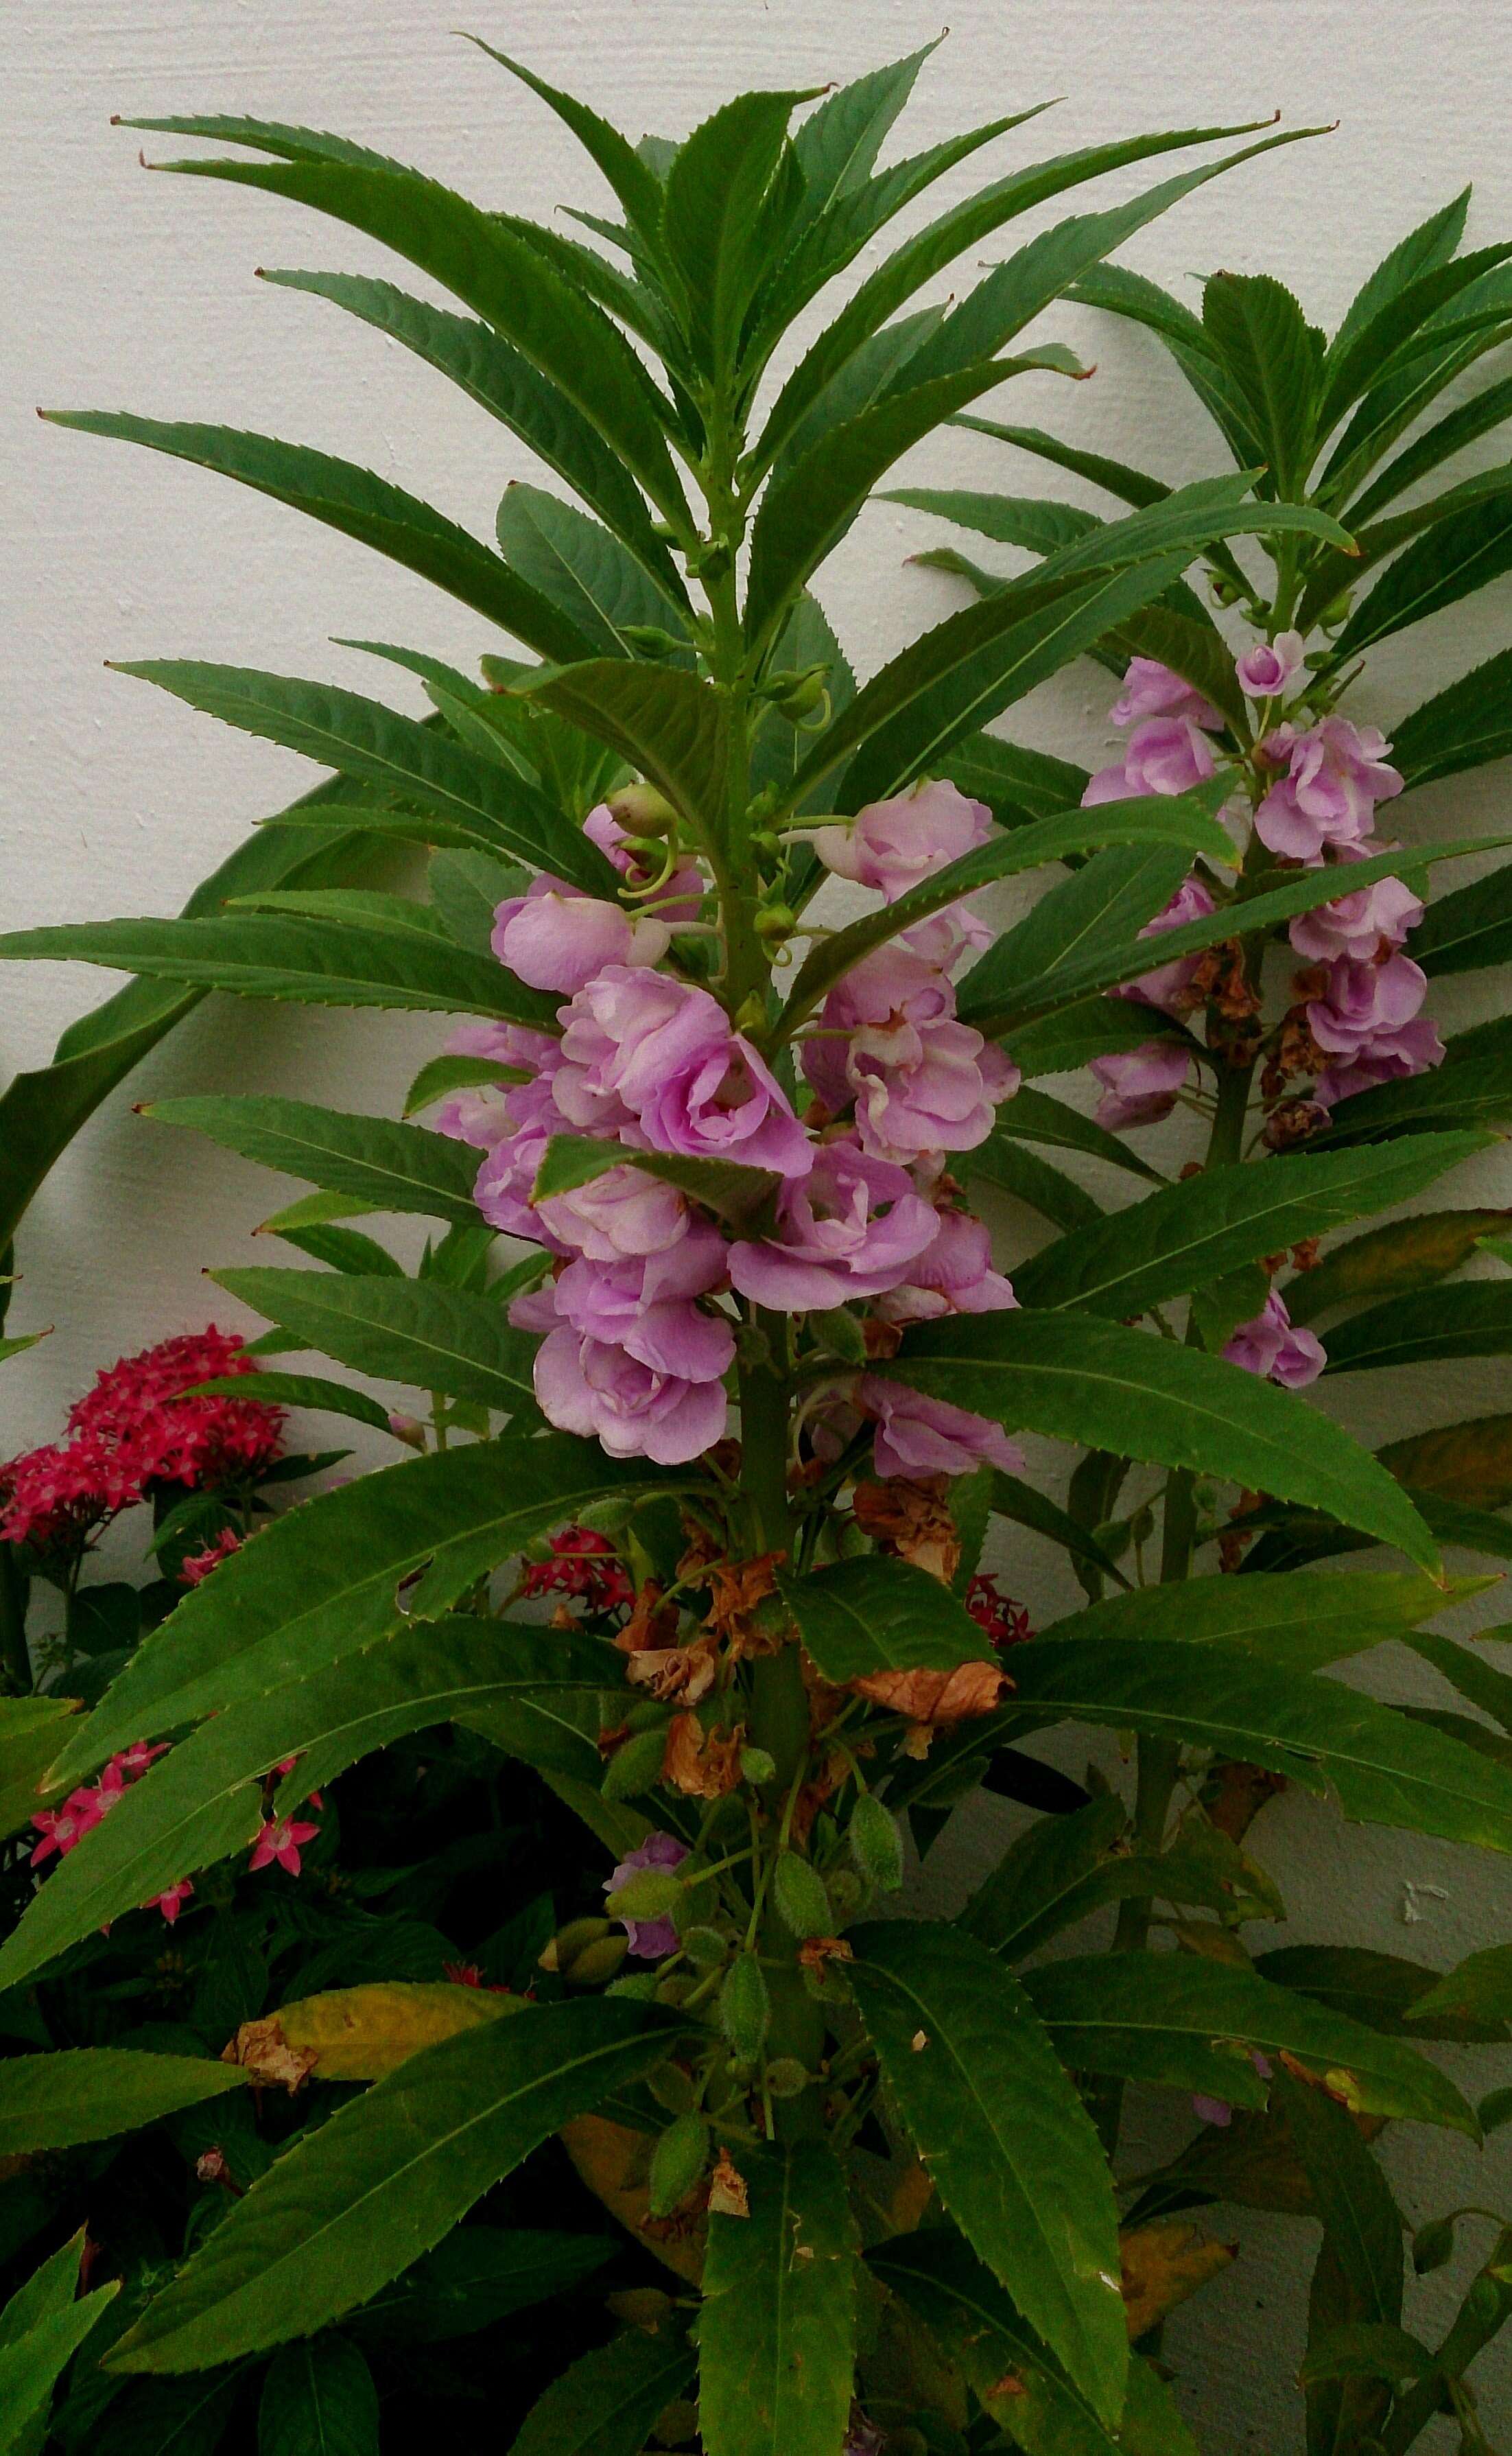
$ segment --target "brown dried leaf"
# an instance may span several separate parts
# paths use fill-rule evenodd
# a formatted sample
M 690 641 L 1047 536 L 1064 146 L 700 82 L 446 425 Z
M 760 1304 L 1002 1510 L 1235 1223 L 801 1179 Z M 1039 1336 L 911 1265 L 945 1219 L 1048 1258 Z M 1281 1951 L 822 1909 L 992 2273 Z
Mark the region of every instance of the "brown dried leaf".
M 855 1692 L 920 1727 L 940 1728 L 994 1712 L 1004 1693 L 1014 1685 L 997 1665 L 973 1659 L 948 1670 L 921 1668 L 886 1671 L 864 1676 L 849 1684 Z
M 689 1796 L 712 1800 L 723 1797 L 741 1781 L 739 1756 L 745 1738 L 744 1724 L 728 1731 L 717 1729 L 705 1732 L 694 1713 L 683 1712 L 674 1717 L 669 1727 L 663 1764 L 663 1779 Z
M 1225 2270 L 1237 2256 L 1238 2243 L 1211 2241 L 1184 2218 L 1167 2218 L 1134 2229 L 1120 2236 L 1122 2285 L 1130 2340 L 1136 2341 L 1209 2281 Z
M 739 2219 L 749 2219 L 748 2187 L 731 2160 L 727 2146 L 722 2146 L 710 2178 L 707 2205 L 709 2213 Z
M 241 2024 L 220 2059 L 242 2066 L 255 2085 L 281 2086 L 294 2096 L 315 2066 L 318 2057 L 311 2048 L 293 2049 L 288 2046 L 276 2015 Z
M 946 1479 L 940 1477 L 918 1481 L 902 1479 L 858 1484 L 853 1496 L 853 1510 L 858 1523 L 875 1543 L 950 1586 L 962 1559 L 959 1536 L 946 1498 Z

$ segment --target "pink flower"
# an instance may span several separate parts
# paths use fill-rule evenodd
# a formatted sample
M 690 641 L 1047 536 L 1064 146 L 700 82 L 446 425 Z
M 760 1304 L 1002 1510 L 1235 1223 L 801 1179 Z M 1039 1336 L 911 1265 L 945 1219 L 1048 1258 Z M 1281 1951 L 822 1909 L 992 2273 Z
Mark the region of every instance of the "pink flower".
M 94 1784 L 74 1790 L 57 1810 L 37 1811 L 31 1820 L 41 1837 L 29 1854 L 32 1865 L 42 1864 L 54 1853 L 64 1857 L 112 1811 L 131 1784 L 140 1777 L 156 1758 L 168 1751 L 170 1743 L 150 1744 L 143 1740 L 110 1758 Z
M 1244 1370 L 1276 1382 L 1286 1389 L 1299 1389 L 1314 1382 L 1324 1369 L 1327 1355 L 1314 1333 L 1292 1325 L 1286 1305 L 1278 1292 L 1272 1290 L 1259 1315 L 1236 1329 L 1222 1351 L 1224 1359 Z
M 727 1415 L 727 1398 L 721 1378 L 696 1380 L 661 1371 L 635 1359 L 621 1345 L 603 1342 L 564 1326 L 546 1336 L 536 1355 L 533 1377 L 536 1396 L 548 1421 L 559 1428 L 599 1440 L 612 1457 L 646 1456 L 663 1464 L 684 1463 L 701 1455 L 723 1436 Z
M 570 996 L 609 965 L 636 967 L 657 963 L 671 943 L 671 931 L 662 919 L 635 919 L 616 904 L 587 895 L 544 872 L 533 879 L 524 896 L 507 899 L 497 908 L 491 944 L 499 959 L 528 986 Z
M 1124 772 L 1130 796 L 1181 795 L 1216 774 L 1216 765 L 1211 745 L 1190 717 L 1162 716 L 1140 725 L 1131 736 L 1125 752 Z
M 183 1903 L 193 1895 L 194 1889 L 191 1879 L 183 1878 L 144 1904 L 143 1909 L 158 1908 L 165 1922 L 172 1926 L 176 1922 Z
M 1137 656 L 1131 660 L 1124 677 L 1123 694 L 1110 711 L 1112 723 L 1121 726 L 1156 717 L 1186 718 L 1210 730 L 1221 730 L 1224 721 L 1220 713 L 1182 678 L 1158 661 Z
M 564 1011 L 563 1057 L 588 1096 L 615 1098 L 628 1110 L 647 1146 L 691 1156 L 725 1158 L 788 1176 L 806 1174 L 812 1157 L 807 1140 L 778 1083 L 751 1045 L 734 1032 L 723 1009 L 708 993 L 654 972 L 611 966 L 582 989 Z
M 1110 994 L 1175 1013 L 1180 1012 L 1188 990 L 1203 959 L 1199 953 L 1176 959 L 1112 991 Z M 1188 877 L 1163 909 L 1139 930 L 1139 937 L 1153 936 L 1212 915 L 1216 909 L 1211 892 L 1195 873 Z
M 296 1819 L 266 1820 L 253 1850 L 249 1863 L 250 1872 L 255 1872 L 276 1863 L 292 1875 L 298 1876 L 301 1868 L 300 1846 L 315 1837 L 320 1829 L 317 1823 Z
M 583 833 L 597 845 L 617 870 L 638 890 L 650 886 L 657 875 L 625 848 L 631 839 L 606 804 L 598 805 L 583 821 Z M 648 902 L 656 907 L 655 916 L 675 926 L 698 920 L 705 885 L 696 863 L 689 862 L 679 865 Z
M 991 1268 L 990 1237 L 983 1223 L 964 1211 L 947 1210 L 937 1213 L 933 1240 L 909 1268 L 906 1280 L 882 1296 L 875 1309 L 880 1318 L 892 1322 L 934 1319 L 950 1314 L 983 1312 L 1014 1308 L 1016 1301 L 1010 1279 Z
M 937 1236 L 934 1209 L 918 1195 L 903 1167 L 868 1155 L 848 1137 L 820 1145 L 810 1176 L 784 1186 L 777 1205 L 777 1235 L 764 1240 L 736 1242 L 728 1252 L 729 1278 L 738 1291 L 754 1302 L 780 1311 L 798 1312 L 838 1306 L 854 1298 L 870 1297 L 896 1285 Z
M 1158 1039 L 1090 1061 L 1090 1070 L 1105 1089 L 1095 1113 L 1096 1123 L 1115 1132 L 1160 1121 L 1171 1114 L 1187 1076 L 1190 1052 L 1180 1041 Z
M 1329 962 L 1341 958 L 1369 962 L 1383 951 L 1397 950 L 1423 916 L 1423 904 L 1400 879 L 1389 875 L 1293 918 L 1288 931 L 1293 950 L 1309 961 Z
M 656 1832 L 614 1868 L 603 1886 L 606 1896 L 613 1896 L 635 1873 L 644 1871 L 672 1871 L 689 1856 L 687 1847 L 671 1834 Z M 670 1914 L 651 1919 L 620 1917 L 629 1938 L 628 1951 L 633 1956 L 648 1960 L 662 1960 L 677 1949 L 679 1934 Z
M 536 1206 L 534 1217 L 549 1234 L 546 1238 L 558 1252 L 580 1252 L 594 1261 L 608 1262 L 664 1253 L 689 1232 L 693 1216 L 683 1195 L 627 1162 L 562 1196 L 550 1197 Z M 493 1216 L 482 1199 L 480 1177 L 479 1198 L 487 1218 Z M 541 1236 L 541 1226 L 529 1232 Z
M 989 807 L 966 797 L 949 780 L 922 781 L 906 793 L 864 807 L 850 826 L 832 826 L 816 830 L 812 841 L 820 859 L 829 870 L 877 891 L 889 903 L 941 868 L 989 840 L 992 829 Z
M 509 1318 L 518 1327 L 554 1329 L 564 1322 L 582 1339 L 620 1348 L 651 1372 L 690 1382 L 720 1382 L 734 1359 L 733 1330 L 724 1317 L 703 1311 L 695 1300 L 726 1279 L 726 1248 L 711 1223 L 699 1221 L 664 1253 L 604 1263 L 582 1258 L 567 1266 L 551 1286 L 515 1304 Z
M 1278 695 L 1304 665 L 1305 645 L 1300 631 L 1289 630 L 1278 634 L 1272 643 L 1256 643 L 1236 661 L 1236 674 L 1241 689 L 1252 699 L 1268 699 Z
M 1383 762 L 1391 747 L 1375 727 L 1359 728 L 1339 716 L 1328 716 L 1310 731 L 1297 735 L 1290 727 L 1281 727 L 1265 747 L 1267 758 L 1285 761 L 1285 772 L 1262 799 L 1256 815 L 1256 831 L 1270 850 L 1311 866 L 1321 862 L 1325 847 L 1348 849 L 1359 845 L 1372 831 L 1375 805 L 1402 791 L 1402 776 Z
M 555 1062 L 560 1054 L 554 1036 L 504 1022 L 489 1021 L 459 1027 L 446 1043 L 446 1054 L 479 1057 L 513 1071 L 523 1070 L 532 1074 Z M 503 1083 L 469 1086 L 453 1095 L 439 1106 L 432 1122 L 432 1130 L 489 1151 L 510 1132 L 515 1119 L 509 1105 L 511 1085 Z
M 954 992 L 945 975 L 917 952 L 895 941 L 865 958 L 828 993 L 818 1031 L 803 1046 L 802 1070 L 833 1115 L 854 1103 L 856 1135 L 864 1151 L 908 1165 L 940 1152 L 974 1149 L 991 1131 L 996 1105 L 1018 1090 L 1019 1071 L 978 1033 L 955 1020 Z
M 1415 1074 L 1440 1062 L 1444 1050 L 1430 1020 L 1418 1014 L 1428 984 L 1420 967 L 1399 952 L 1379 963 L 1341 957 L 1330 966 L 1324 995 L 1307 1002 L 1308 1026 L 1318 1048 L 1335 1061 L 1317 1078 L 1316 1095 L 1325 1106 L 1377 1082 Z
M 1022 1454 L 995 1422 L 886 1378 L 867 1374 L 859 1382 L 856 1398 L 865 1413 L 875 1421 L 873 1457 L 875 1473 L 883 1480 L 970 1473 L 986 1461 L 1011 1473 L 1022 1473 L 1025 1463 Z
M 245 1539 L 228 1525 L 220 1534 L 199 1550 L 183 1558 L 179 1571 L 179 1582 L 188 1586 L 196 1586 L 224 1560 L 241 1548 Z

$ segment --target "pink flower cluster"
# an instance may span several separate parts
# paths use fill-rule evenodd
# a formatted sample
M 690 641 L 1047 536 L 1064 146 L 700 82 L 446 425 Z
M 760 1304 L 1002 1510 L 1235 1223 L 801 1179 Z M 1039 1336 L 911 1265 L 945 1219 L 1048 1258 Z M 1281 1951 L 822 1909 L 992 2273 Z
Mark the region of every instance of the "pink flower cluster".
M 284 1411 L 250 1399 L 180 1397 L 179 1393 L 200 1382 L 255 1373 L 240 1336 L 210 1327 L 170 1339 L 107 1368 L 69 1414 L 67 1440 L 24 1454 L 0 1469 L 0 1539 L 55 1551 L 81 1545 L 93 1528 L 161 1485 L 208 1490 L 256 1480 L 281 1455 Z
M 673 868 L 649 920 L 546 877 L 498 909 L 493 946 L 521 979 L 561 995 L 560 1035 L 500 1023 L 467 1027 L 452 1047 L 498 1064 L 501 1081 L 446 1102 L 437 1126 L 481 1150 L 476 1199 L 492 1226 L 545 1246 L 556 1263 L 551 1279 L 512 1305 L 511 1321 L 541 1336 L 534 1375 L 537 1399 L 553 1424 L 598 1440 L 612 1454 L 677 1464 L 703 1454 L 724 1435 L 736 1339 L 727 1295 L 774 1311 L 806 1314 L 861 1301 L 894 1322 L 1012 1303 L 1011 1288 L 991 1269 L 985 1231 L 956 1209 L 942 1180 L 948 1156 L 980 1144 L 1019 1078 L 1007 1058 L 957 1017 L 950 970 L 983 931 L 961 903 L 869 954 L 832 989 L 798 1057 L 816 1102 L 806 1125 L 767 1060 L 712 993 L 664 962 L 702 903 L 703 879 L 685 861 Z M 823 861 L 890 901 L 988 838 L 990 812 L 937 782 L 814 831 Z M 534 1188 L 548 1143 L 556 1136 L 586 1137 L 633 1153 L 734 1164 L 768 1175 L 773 1193 L 761 1234 L 729 1235 L 685 1193 L 624 1159 L 567 1190 L 538 1200 Z M 910 1474 L 932 1423 L 935 1447 L 952 1459 L 969 1439 L 975 1459 L 1009 1451 L 995 1426 L 867 1376 L 861 1403 L 877 1422 L 877 1472 Z M 584 826 L 622 869 L 625 855 L 603 808 Z
M 1222 1351 L 1226 1360 L 1257 1376 L 1293 1390 L 1308 1386 L 1323 1370 L 1327 1360 L 1322 1344 L 1311 1331 L 1292 1324 L 1286 1304 L 1278 1292 L 1272 1290 L 1259 1315 L 1236 1328 Z
M 57 1809 L 37 1811 L 31 1820 L 39 1837 L 29 1854 L 32 1866 L 43 1866 L 51 1856 L 65 1857 L 113 1810 L 127 1790 L 167 1749 L 168 1743 L 153 1745 L 140 1741 L 111 1758 L 94 1783 L 73 1791 Z M 194 1893 L 193 1883 L 185 1877 L 142 1906 L 158 1909 L 167 1924 L 174 1924 L 184 1901 Z

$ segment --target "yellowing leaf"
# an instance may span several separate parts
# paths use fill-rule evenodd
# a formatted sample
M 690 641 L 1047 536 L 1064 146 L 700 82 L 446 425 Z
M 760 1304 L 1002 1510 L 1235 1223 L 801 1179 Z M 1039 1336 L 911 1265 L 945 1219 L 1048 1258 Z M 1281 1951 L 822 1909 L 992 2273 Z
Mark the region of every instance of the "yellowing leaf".
M 393 1982 L 338 1990 L 296 2001 L 274 2015 L 242 2024 L 227 2058 L 241 2063 L 254 2080 L 296 2088 L 307 2075 L 332 2081 L 351 2082 L 378 2080 L 421 2049 L 523 2007 L 525 1999 L 452 1983 L 428 1984 Z
M 1119 2241 L 1122 2287 L 1131 2342 L 1135 2342 L 1203 2285 L 1229 2266 L 1237 2255 L 1237 2243 L 1210 2241 L 1183 2218 L 1167 2218 L 1121 2234 Z

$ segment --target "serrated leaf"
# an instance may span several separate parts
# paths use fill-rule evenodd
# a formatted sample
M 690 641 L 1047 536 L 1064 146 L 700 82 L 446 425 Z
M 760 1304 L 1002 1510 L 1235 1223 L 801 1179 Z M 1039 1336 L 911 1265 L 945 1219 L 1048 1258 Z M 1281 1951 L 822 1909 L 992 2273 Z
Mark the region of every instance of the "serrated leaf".
M 699 2323 L 701 2431 L 708 2456 L 832 2456 L 840 2444 L 850 2404 L 855 2340 L 854 2237 L 843 2172 L 827 2142 L 796 2140 L 786 2144 L 740 2146 L 734 2159 L 748 2194 L 749 2216 L 710 2215 L 703 2278 L 704 2300 Z
M 263 2384 L 258 2411 L 258 2456 L 378 2456 L 378 2396 L 367 2364 L 358 2347 L 337 2334 L 326 2334 L 282 2349 L 271 2364 Z
M 596 2000 L 529 2008 L 513 2020 L 486 2025 L 421 2052 L 304 2137 L 239 2200 L 189 2265 L 112 2351 L 112 2369 L 180 2372 L 308 2334 L 358 2305 L 440 2239 L 467 2209 L 562 2123 L 642 2077 L 665 2056 L 679 2025 L 657 2008 L 619 2001 Z
M 660 2418 L 691 2380 L 696 2357 L 687 2340 L 669 2320 L 653 2332 L 632 2327 L 572 2364 L 536 2401 L 511 2446 L 510 2456 L 639 2456 Z
M 993 1649 L 980 1626 L 955 1596 L 926 1571 L 906 1562 L 875 1556 L 837 1563 L 804 1577 L 783 1574 L 780 1591 L 797 1624 L 804 1648 L 825 1678 L 837 1686 L 881 1672 L 931 1668 L 948 1669 L 969 1661 L 993 1661 Z
M 560 610 L 578 634 L 578 646 L 560 662 L 601 654 L 631 657 L 635 652 L 625 628 L 643 624 L 681 632 L 683 616 L 675 601 L 648 578 L 638 559 L 607 529 L 545 491 L 521 482 L 511 482 L 501 501 L 497 522 L 500 544 L 510 565 Z
M 560 669 L 543 668 L 520 686 L 536 700 L 614 748 L 663 790 L 698 836 L 717 839 L 722 822 L 727 718 L 725 703 L 710 685 L 688 672 L 601 658 Z
M 1070 877 L 1053 883 L 1021 918 L 1006 929 L 967 975 L 961 987 L 968 1000 L 986 1007 L 1014 995 L 1022 983 L 1042 984 L 1048 997 L 1057 995 L 1062 975 L 1082 971 L 1094 955 L 1128 945 L 1159 913 L 1183 883 L 1191 865 L 1179 847 L 1114 847 L 1094 855 Z M 1132 1002 L 1099 999 L 1082 1013 L 1062 1013 L 1051 1026 L 1070 1034 L 1074 1049 L 1089 1041 L 1091 1055 L 1148 1037 L 1165 1028 L 1161 1013 Z M 1064 1072 L 1060 1064 L 1033 1066 L 1032 1071 Z M 1066 1066 L 1085 1062 L 1073 1054 Z
M 388 1412 L 362 1390 L 317 1376 L 265 1370 L 259 1376 L 258 1396 L 262 1402 L 305 1410 L 337 1413 L 385 1433 L 391 1430 Z M 183 1396 L 243 1397 L 245 1377 L 233 1376 L 193 1385 Z
M 1279 1577 L 1258 1573 L 1196 1577 L 1108 1599 L 1049 1624 L 1038 1641 L 1159 1642 L 1236 1647 L 1279 1671 L 1318 1671 L 1394 1636 L 1410 1640 L 1417 1626 L 1482 1587 L 1481 1578 L 1439 1584 L 1429 1577 L 1372 1572 L 1343 1579 L 1333 1573 L 1296 1570 Z
M 1083 1113 L 1043 1092 L 1024 1085 L 999 1109 L 994 1131 L 1009 1139 L 1079 1152 L 1150 1183 L 1165 1183 L 1159 1173 L 1122 1140 Z
M 1334 655 L 1342 663 L 1435 613 L 1460 602 L 1512 568 L 1512 501 L 1503 495 L 1483 502 L 1478 501 L 1436 522 L 1390 564 L 1357 608 L 1334 644 Z
M 140 2128 L 180 2109 L 221 2096 L 241 2084 L 242 2075 L 212 2060 L 110 2048 L 57 2050 L 46 2055 L 15 2055 L 0 2062 L 0 2154 L 8 2156 L 65 2148 Z
M 271 1095 L 203 1095 L 158 1100 L 142 1111 L 160 1123 L 186 1128 L 265 1166 L 297 1177 L 372 1209 L 419 1213 L 471 1227 L 479 1218 L 472 1192 L 478 1162 L 472 1149 L 432 1132 L 381 1117 L 342 1113 Z
M 991 1472 L 990 1510 L 1035 1532 L 1066 1550 L 1073 1559 L 1120 1586 L 1127 1586 L 1130 1580 L 1085 1527 L 1037 1490 L 1018 1478 L 994 1468 Z
M 1022 1985 L 1066 2062 L 1074 2068 L 1221 2097 L 1239 2106 L 1265 2105 L 1270 2086 L 1249 2060 L 1253 2049 L 1275 2060 L 1289 2055 L 1321 2079 L 1333 2076 L 1361 2111 L 1444 2125 L 1474 2134 L 1474 2117 L 1458 2090 L 1424 2057 L 1242 1969 L 1186 1953 L 1141 1955 L 1094 1955 L 1045 1964 L 1025 1975 Z
M 1512 1346 L 1512 1279 L 1442 1285 L 1418 1295 L 1409 1308 L 1392 1300 L 1354 1316 L 1329 1332 L 1329 1372 L 1345 1372 L 1508 1353 Z
M 1322 386 L 1324 345 L 1322 333 L 1308 324 L 1294 296 L 1271 276 L 1215 274 L 1203 287 L 1203 323 L 1215 350 L 1244 399 L 1262 442 L 1277 495 L 1289 498 L 1305 483 L 1314 454 L 1318 402 Z
M 773 1172 L 720 1160 L 705 1160 L 677 1154 L 638 1151 L 583 1136 L 555 1135 L 548 1139 L 530 1196 L 535 1205 L 570 1191 L 616 1168 L 627 1165 L 677 1188 L 717 1215 L 736 1222 L 748 1220 L 769 1197 L 779 1181 Z
M 1003 1423 L 1158 1463 L 1226 1477 L 1247 1487 L 1307 1502 L 1393 1544 L 1431 1572 L 1438 1567 L 1438 1552 L 1415 1509 L 1368 1452 L 1305 1402 L 1216 1358 L 1086 1316 L 1055 1316 L 1025 1310 L 914 1327 L 887 1369 L 889 1376 Z
M 1413 2003 L 1407 2016 L 1415 2028 L 1445 2016 L 1484 2021 L 1512 2022 L 1512 1945 L 1498 1945 L 1470 1955 Z M 1432 2036 L 1432 2030 L 1425 2028 L 1422 2035 Z
M 1312 1270 L 1297 1273 L 1285 1283 L 1283 1294 L 1293 1322 L 1307 1324 L 1341 1304 L 1409 1294 L 1433 1285 L 1462 1265 L 1483 1240 L 1512 1226 L 1512 1215 L 1495 1210 L 1463 1210 L 1420 1214 L 1369 1232 L 1331 1250 Z
M 1093 2125 L 1016 1981 L 985 1947 L 964 1934 L 931 1922 L 869 1923 L 851 1932 L 855 1958 L 847 1971 L 892 2095 L 946 2208 L 1108 2426 L 1115 2425 L 1122 2408 L 1128 2364 L 1112 2183 Z
M 1512 954 L 1512 881 L 1504 868 L 1432 903 L 1414 939 L 1414 957 L 1430 977 L 1486 969 L 1505 963 Z M 1504 747 L 1512 751 L 1512 714 L 1510 710 Z
M 1387 2036 L 1504 2042 L 1508 2033 L 1504 2022 L 1441 2014 L 1423 2019 L 1419 2008 L 1441 1975 L 1416 1962 L 1365 1948 L 1318 1945 L 1282 1946 L 1255 1957 L 1256 1973 L 1272 1983 L 1289 1988 Z
M 495 1299 L 430 1280 L 256 1268 L 222 1270 L 210 1274 L 230 1294 L 289 1333 L 296 1344 L 317 1349 L 362 1372 L 511 1414 L 534 1414 L 532 1370 L 537 1341 L 511 1327 Z
M 762 201 L 775 174 L 793 109 L 818 90 L 755 92 L 733 97 L 705 119 L 681 147 L 666 179 L 663 233 L 667 253 L 682 277 L 691 309 L 691 333 L 698 360 L 718 380 L 733 363 L 742 320 L 762 265 L 756 248 Z
M 0 1836 L 8 1837 L 28 1822 L 49 1793 L 44 1778 L 63 1741 L 69 1722 L 80 1710 L 77 1699 L 53 1695 L 0 1698 Z
M 571 2293 L 613 2257 L 616 2246 L 608 2236 L 487 2225 L 467 2225 L 455 2232 L 354 2316 L 356 2325 L 378 2328 L 387 2343 L 433 2343 L 471 2334 L 535 2303 Z
M 1068 1232 L 1099 1219 L 1102 1208 L 1080 1185 L 1025 1145 L 1006 1136 L 995 1133 L 971 1156 L 972 1166 L 961 1174 L 969 1183 L 979 1178 L 1025 1203 L 1057 1228 Z
M 1334 1122 L 1317 1140 L 1331 1146 L 1395 1134 L 1496 1122 L 1512 1113 L 1512 1019 L 1503 1016 L 1458 1034 L 1448 1041 L 1442 1065 L 1420 1075 L 1376 1086 L 1339 1104 Z

